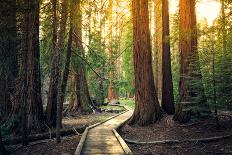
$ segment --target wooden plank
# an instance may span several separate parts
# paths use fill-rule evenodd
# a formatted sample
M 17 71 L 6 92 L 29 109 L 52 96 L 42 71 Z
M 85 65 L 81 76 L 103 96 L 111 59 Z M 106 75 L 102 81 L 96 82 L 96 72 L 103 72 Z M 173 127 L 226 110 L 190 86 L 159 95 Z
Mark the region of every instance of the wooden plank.
M 126 154 L 127 155 L 133 155 L 132 151 L 130 149 L 122 138 L 117 132 L 114 128 L 113 131 L 113 132 L 117 138 L 121 146 Z
M 132 112 L 130 111 L 127 112 L 122 114 L 108 121 L 89 129 L 87 136 L 85 137 L 85 141 L 82 147 L 82 152 L 81 150 L 80 154 L 89 154 L 87 155 L 94 154 L 98 154 L 102 155 L 107 154 L 118 154 L 116 155 L 124 154 L 128 154 L 128 151 L 125 151 L 120 142 L 118 139 L 117 134 L 115 135 L 113 131 L 112 130 L 117 127 L 124 122 L 131 116 Z
M 87 149 L 82 150 L 81 154 L 90 154 L 88 155 L 97 154 L 125 154 L 122 148 L 120 149 L 104 149 L 104 150 L 100 148 L 99 149 L 95 148 L 89 150 L 85 150 Z

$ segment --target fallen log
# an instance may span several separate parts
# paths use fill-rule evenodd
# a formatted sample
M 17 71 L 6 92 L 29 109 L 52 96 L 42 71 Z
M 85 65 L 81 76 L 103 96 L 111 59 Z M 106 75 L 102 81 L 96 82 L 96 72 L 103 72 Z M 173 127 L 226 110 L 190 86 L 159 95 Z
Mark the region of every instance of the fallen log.
M 178 140 L 163 140 L 157 141 L 143 142 L 134 140 L 126 139 L 124 140 L 128 143 L 133 144 L 170 144 L 177 143 L 192 142 L 203 142 L 201 143 L 213 142 L 218 141 L 224 139 L 230 138 L 232 137 L 232 133 L 231 135 L 220 136 L 214 137 L 202 138 L 198 139 L 194 139 Z
M 50 132 L 49 132 L 37 134 L 29 135 L 28 137 L 28 141 L 31 142 L 37 141 L 40 140 L 55 138 L 56 136 L 56 132 L 54 131 Z M 85 129 L 88 126 L 80 126 L 82 127 L 67 129 L 62 129 L 61 132 L 61 136 L 65 137 L 63 136 L 76 135 L 78 133 L 83 133 Z M 3 139 L 3 144 L 6 145 L 11 145 L 20 144 L 22 141 L 22 137 L 20 136 L 16 136 L 18 137 L 10 137 Z

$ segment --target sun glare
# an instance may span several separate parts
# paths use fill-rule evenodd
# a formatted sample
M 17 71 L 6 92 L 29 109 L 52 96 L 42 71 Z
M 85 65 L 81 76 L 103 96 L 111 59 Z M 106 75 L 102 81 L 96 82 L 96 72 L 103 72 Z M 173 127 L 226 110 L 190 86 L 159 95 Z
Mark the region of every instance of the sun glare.
M 198 20 L 199 21 L 203 19 L 207 19 L 208 24 L 211 25 L 212 25 L 214 20 L 219 16 L 220 12 L 220 2 L 216 0 L 201 0 L 201 1 L 197 3 L 196 9 Z M 170 3 L 170 13 L 175 13 L 177 11 L 178 7 L 179 0 L 171 0 Z

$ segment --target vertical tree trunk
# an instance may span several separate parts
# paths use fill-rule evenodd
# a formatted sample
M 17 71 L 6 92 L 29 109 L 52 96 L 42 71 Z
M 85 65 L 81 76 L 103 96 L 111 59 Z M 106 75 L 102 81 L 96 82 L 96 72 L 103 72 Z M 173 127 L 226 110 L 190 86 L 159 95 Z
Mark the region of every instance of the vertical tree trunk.
M 86 68 L 84 63 L 82 59 L 80 59 L 85 57 L 84 50 L 82 44 L 82 19 L 81 6 L 81 2 L 80 0 L 76 0 L 73 5 L 74 5 L 74 30 L 73 28 L 74 36 L 74 40 L 76 44 L 76 49 L 77 47 L 78 51 L 76 54 L 76 58 L 78 63 L 76 66 L 73 66 L 74 72 L 74 76 L 77 76 L 73 79 L 77 81 L 75 81 L 76 87 L 76 105 L 75 109 L 73 108 L 75 112 L 81 112 L 79 113 L 86 112 L 92 112 L 92 111 L 91 107 L 92 103 L 89 92 L 88 87 L 88 85 L 86 77 Z M 71 103 L 69 104 L 71 105 L 75 105 L 75 104 Z
M 40 9 L 39 0 L 34 0 L 36 1 L 30 2 L 29 1 L 31 10 L 29 16 L 29 32 L 28 37 L 29 41 L 28 46 L 29 46 L 28 51 L 28 80 L 28 99 L 27 97 L 28 103 L 28 128 L 31 129 L 35 128 L 36 129 L 40 129 L 43 125 L 44 121 L 43 110 L 41 92 L 41 85 L 40 64 L 40 56 L 39 35 L 39 13 Z
M 57 2 L 56 0 L 52 0 L 53 14 L 53 33 L 52 46 L 53 51 L 52 66 L 50 81 L 48 98 L 47 113 L 47 122 L 49 126 L 54 126 L 56 125 L 57 107 L 58 97 L 61 92 L 60 91 L 59 87 L 61 87 L 61 81 L 60 83 L 61 77 L 61 66 L 60 68 L 61 62 L 61 55 L 64 50 L 64 46 L 66 30 L 67 17 L 68 1 L 63 0 L 61 3 L 61 17 L 59 27 L 59 31 L 57 34 L 58 28 L 57 30 L 58 24 L 57 13 Z
M 12 105 L 11 99 L 14 91 L 14 83 L 16 76 L 17 78 L 18 66 L 17 56 L 18 54 L 16 48 L 16 38 L 17 40 L 16 33 L 16 1 L 14 0 L 10 0 L 8 1 L 3 1 L 1 2 L 0 17 L 0 50 L 0 123 L 5 122 L 7 117 L 8 117 L 10 109 Z M 9 155 L 9 153 L 5 148 L 2 142 L 2 138 L 1 131 L 0 129 L 0 154 L 3 155 Z
M 202 77 L 200 69 L 198 54 L 197 47 L 197 26 L 196 19 L 195 4 L 196 4 L 195 0 L 180 0 L 180 57 L 180 79 L 179 86 L 180 102 L 178 105 L 176 113 L 174 119 L 183 123 L 189 121 L 194 110 L 194 114 L 200 115 L 200 111 L 193 109 L 193 105 L 198 107 L 198 109 L 208 109 L 208 107 L 203 108 L 202 106 L 206 105 L 206 102 L 204 94 L 204 90 L 203 85 L 201 81 Z M 197 85 L 192 83 L 197 82 Z
M 25 1 L 26 10 L 23 14 L 22 27 L 22 34 L 20 54 L 19 63 L 19 73 L 17 87 L 15 92 L 14 105 L 12 117 L 13 120 L 19 120 L 18 116 L 19 117 L 24 117 L 23 122 L 25 124 L 24 128 L 26 128 L 30 131 L 41 131 L 43 128 L 44 120 L 42 103 L 41 90 L 40 62 L 40 58 L 39 35 L 39 1 L 35 1 Z M 21 122 L 18 122 L 19 123 L 14 125 L 21 126 Z
M 163 29 L 162 34 L 162 96 L 161 103 L 163 110 L 169 114 L 174 114 L 175 110 L 174 105 L 174 103 L 173 86 L 171 68 L 171 62 L 170 45 L 170 41 L 169 22 L 169 4 L 168 0 L 162 0 L 162 31 Z
M 70 14 L 71 18 L 70 19 L 70 27 L 68 43 L 68 47 L 66 57 L 65 65 L 63 73 L 63 77 L 62 77 L 60 86 L 58 87 L 58 91 L 57 110 L 56 129 L 56 140 L 58 143 L 61 142 L 60 134 L 60 130 L 62 125 L 62 119 L 63 105 L 66 88 L 69 74 L 69 70 L 71 57 L 72 49 L 72 39 L 73 27 L 72 23 L 73 21 L 72 14 Z M 66 29 L 66 25 L 68 14 L 68 2 L 67 0 L 63 0 L 61 3 L 61 21 L 59 35 L 59 39 L 58 43 L 59 47 L 59 50 L 64 50 L 65 35 Z
M 46 120 L 48 125 L 51 126 L 55 127 L 56 125 L 57 107 L 57 103 L 58 87 L 58 83 L 60 78 L 59 71 L 60 55 L 58 50 L 57 49 L 57 8 L 57 0 L 51 0 L 52 8 L 52 13 L 53 11 L 52 18 L 52 62 L 50 79 L 49 86 L 48 98 L 47 102 L 46 113 Z
M 135 76 L 135 87 L 136 91 L 135 98 L 135 104 L 136 104 L 135 108 L 134 113 L 131 120 L 130 119 L 130 124 L 149 125 L 147 124 L 153 123 L 158 120 L 161 114 L 160 107 L 155 89 L 152 67 L 151 49 L 150 42 L 149 21 L 148 4 L 148 0 L 132 0 L 133 22 L 133 40 L 134 44 L 133 49 L 134 64 Z
M 0 15 L 1 13 L 0 20 L 0 32 L 1 30 L 0 37 L 0 90 L 0 122 L 5 121 L 9 114 L 12 106 L 12 101 L 11 99 L 13 95 L 14 91 L 15 79 L 17 78 L 18 68 L 18 63 L 17 56 L 18 54 L 17 49 L 16 22 L 16 0 L 9 0 L 7 1 L 2 1 L 1 4 Z

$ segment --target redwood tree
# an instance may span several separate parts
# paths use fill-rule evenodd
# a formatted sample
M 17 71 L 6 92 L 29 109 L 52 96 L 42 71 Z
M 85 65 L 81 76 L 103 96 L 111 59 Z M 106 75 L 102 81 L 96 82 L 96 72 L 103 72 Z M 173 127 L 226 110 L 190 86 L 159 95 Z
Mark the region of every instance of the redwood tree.
M 16 80 L 18 69 L 18 62 L 17 57 L 18 53 L 17 50 L 16 19 L 16 0 L 11 0 L 7 1 L 2 1 L 1 4 L 0 15 L 1 13 L 0 20 L 0 73 L 0 122 L 4 120 L 5 122 L 5 118 L 9 115 L 10 108 L 11 110 L 12 103 L 11 99 L 14 92 L 15 78 Z
M 19 74 L 17 80 L 16 90 L 14 94 L 13 107 L 13 111 L 11 119 L 15 122 L 16 120 L 20 120 L 17 124 L 13 124 L 19 127 L 25 123 L 30 132 L 31 130 L 36 131 L 40 131 L 43 127 L 44 121 L 42 101 L 41 92 L 41 87 L 40 64 L 40 58 L 39 35 L 39 0 L 33 1 L 25 1 L 24 5 L 29 8 L 22 12 L 21 30 L 20 50 L 19 59 Z M 20 118 L 23 120 L 21 122 Z
M 73 25 L 73 33 L 76 50 L 75 56 L 77 64 L 71 67 L 73 67 L 72 72 L 72 92 L 70 102 L 70 106 L 69 108 L 74 112 L 92 112 L 92 111 L 91 107 L 92 103 L 89 92 L 88 85 L 86 77 L 86 70 L 85 63 L 83 60 L 85 57 L 84 49 L 82 43 L 82 21 L 81 4 L 81 0 L 75 0 L 73 3 L 73 8 L 74 6 L 73 12 L 74 12 L 73 16 L 74 20 Z
M 148 124 L 153 123 L 158 120 L 161 114 L 160 106 L 158 101 L 157 94 L 155 89 L 154 80 L 152 69 L 151 47 L 150 42 L 149 21 L 148 0 L 133 0 L 132 3 L 133 28 L 133 43 L 134 41 L 133 50 L 134 65 L 135 75 L 135 87 L 136 91 L 135 96 L 135 104 L 136 104 L 135 108 L 134 113 L 130 121 L 130 124 L 148 125 Z
M 171 62 L 170 45 L 170 41 L 169 22 L 169 1 L 167 0 L 162 0 L 162 98 L 161 103 L 163 110 L 169 114 L 174 114 L 175 110 L 174 105 L 174 103 L 173 86 L 171 68 Z
M 62 92 L 58 92 L 61 81 L 61 55 L 64 50 L 64 46 L 66 30 L 67 18 L 68 12 L 67 14 L 68 6 L 68 1 L 66 0 L 62 0 L 61 3 L 61 14 L 60 23 L 58 24 L 57 5 L 57 0 L 52 0 L 52 13 L 53 11 L 52 20 L 52 30 L 53 34 L 52 39 L 52 63 L 50 79 L 49 88 L 48 100 L 46 112 L 47 122 L 49 126 L 51 126 L 55 127 L 56 123 L 57 109 L 58 95 Z M 59 24 L 59 29 L 58 27 Z
M 194 0 L 180 0 L 179 4 L 180 8 L 180 45 L 180 70 L 179 93 L 180 99 L 174 119 L 183 123 L 189 121 L 193 112 L 198 115 L 200 115 L 200 111 L 196 109 L 207 109 L 208 107 L 203 108 L 206 104 L 203 85 L 201 81 L 202 77 L 200 69 L 198 53 L 197 48 L 197 30 L 196 13 L 195 9 L 196 1 Z M 196 81 L 198 84 L 193 85 Z M 194 108 L 194 106 L 197 107 L 198 108 Z

